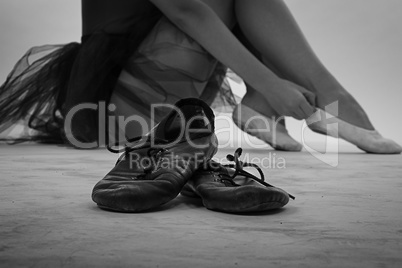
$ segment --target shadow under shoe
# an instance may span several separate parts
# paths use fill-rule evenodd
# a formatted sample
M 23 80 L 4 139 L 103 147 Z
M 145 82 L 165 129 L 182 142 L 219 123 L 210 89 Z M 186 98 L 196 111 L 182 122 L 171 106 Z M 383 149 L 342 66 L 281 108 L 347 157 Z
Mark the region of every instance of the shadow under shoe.
M 198 197 L 202 198 L 203 204 L 207 209 L 230 213 L 240 213 L 259 212 L 281 208 L 289 202 L 289 198 L 295 199 L 283 190 L 273 186 L 265 182 L 263 173 L 260 168 L 253 164 L 243 163 L 237 159 L 241 154 L 241 149 L 237 149 L 234 156 L 228 154 L 228 161 L 235 161 L 235 165 L 222 165 L 211 160 L 207 166 L 196 171 L 193 176 L 184 187 L 181 194 L 190 197 Z M 256 167 L 260 174 L 261 179 L 243 170 L 243 167 Z
M 184 99 L 175 104 L 176 109 L 168 115 L 148 134 L 140 139 L 135 140 L 125 147 L 125 152 L 111 171 L 99 182 L 95 186 L 92 193 L 92 199 L 99 207 L 110 210 L 122 212 L 139 212 L 153 209 L 170 201 L 178 195 L 187 181 L 204 161 L 208 161 L 217 152 L 217 139 L 214 133 L 214 115 L 209 106 L 199 99 Z

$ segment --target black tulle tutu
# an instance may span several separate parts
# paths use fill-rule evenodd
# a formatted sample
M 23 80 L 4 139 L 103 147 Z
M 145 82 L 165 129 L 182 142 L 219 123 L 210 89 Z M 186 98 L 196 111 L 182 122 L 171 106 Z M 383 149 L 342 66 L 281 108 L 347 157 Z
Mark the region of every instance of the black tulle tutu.
M 235 105 L 235 100 L 228 84 L 224 82 L 227 69 L 189 37 L 179 30 L 157 11 L 154 16 L 148 17 L 133 25 L 133 31 L 126 34 L 111 34 L 100 32 L 83 37 L 81 43 L 71 43 L 63 45 L 48 45 L 31 48 L 17 63 L 0 90 L 0 133 L 4 141 L 25 141 L 30 140 L 50 143 L 67 143 L 64 121 L 68 111 L 77 105 L 83 103 L 97 104 L 102 101 L 108 103 L 114 90 L 124 93 L 116 97 L 128 99 L 139 115 L 147 117 L 152 103 L 173 103 L 183 97 L 198 97 L 215 107 L 229 107 Z M 98 111 L 86 110 L 76 114 L 71 126 L 71 134 L 80 141 L 87 142 L 97 140 L 99 132 Z M 195 60 L 200 64 L 194 65 Z

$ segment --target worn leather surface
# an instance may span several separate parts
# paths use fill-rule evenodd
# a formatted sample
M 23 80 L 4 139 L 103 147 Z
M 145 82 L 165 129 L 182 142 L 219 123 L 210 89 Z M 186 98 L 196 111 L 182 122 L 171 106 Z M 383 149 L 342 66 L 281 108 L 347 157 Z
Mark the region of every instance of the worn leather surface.
M 289 195 L 282 189 L 275 187 L 266 187 L 251 179 L 240 176 L 235 179 L 237 186 L 235 186 L 229 182 L 222 179 L 221 174 L 233 174 L 234 170 L 222 166 L 215 170 L 201 169 L 197 170 L 191 179 L 183 189 L 182 194 L 188 196 L 196 196 L 201 197 L 204 205 L 208 209 L 232 213 L 240 213 L 264 211 L 281 208 L 289 202 Z
M 217 139 L 214 133 L 214 116 L 212 110 L 202 101 L 194 99 L 188 99 L 175 104 L 184 113 L 180 116 L 174 111 L 165 117 L 148 136 L 148 140 L 144 148 L 135 149 L 126 154 L 108 174 L 99 182 L 95 186 L 92 193 L 92 199 L 102 208 L 124 212 L 137 212 L 151 209 L 166 203 L 176 197 L 197 168 L 205 161 L 210 160 L 217 150 Z M 184 115 L 186 129 L 191 128 L 191 134 L 180 139 L 180 121 Z M 171 144 L 160 143 L 156 140 L 170 140 Z M 199 115 L 200 120 L 192 120 Z

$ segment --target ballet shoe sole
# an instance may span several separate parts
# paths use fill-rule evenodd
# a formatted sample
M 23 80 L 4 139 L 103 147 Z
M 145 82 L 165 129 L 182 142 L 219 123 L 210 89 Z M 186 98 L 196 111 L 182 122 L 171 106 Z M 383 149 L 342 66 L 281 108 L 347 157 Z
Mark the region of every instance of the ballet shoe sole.
M 221 209 L 217 208 L 213 208 L 213 206 L 208 206 L 207 204 L 203 203 L 204 206 L 208 209 L 214 211 L 222 212 L 232 214 L 253 213 L 264 212 L 277 209 L 283 208 L 286 204 L 280 202 L 276 202 L 272 201 L 274 202 L 267 202 L 243 208 L 240 210 Z

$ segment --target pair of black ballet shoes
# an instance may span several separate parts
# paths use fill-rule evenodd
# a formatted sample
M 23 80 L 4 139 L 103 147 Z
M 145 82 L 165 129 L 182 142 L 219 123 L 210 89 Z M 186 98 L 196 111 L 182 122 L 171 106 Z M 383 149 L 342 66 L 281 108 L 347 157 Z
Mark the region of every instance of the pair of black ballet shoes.
M 149 133 L 145 136 L 131 141 L 125 146 L 124 153 L 117 162 L 114 168 L 100 181 L 95 186 L 92 193 L 92 199 L 101 208 L 121 212 L 140 212 L 154 209 L 172 200 L 180 193 L 185 196 L 202 198 L 203 203 L 206 208 L 213 210 L 231 213 L 238 213 L 257 212 L 280 208 L 286 205 L 292 196 L 280 189 L 268 184 L 264 180 L 263 172 L 255 165 L 244 163 L 239 160 L 241 149 L 236 150 L 235 154 L 226 156 L 233 165 L 223 165 L 211 160 L 217 150 L 218 144 L 214 129 L 214 114 L 210 107 L 201 100 L 192 98 L 179 101 L 175 105 L 176 109 L 171 112 Z M 242 168 L 251 166 L 257 168 L 261 179 L 247 172 Z

